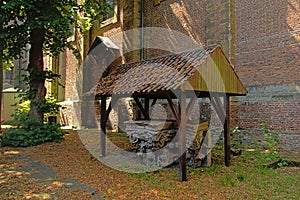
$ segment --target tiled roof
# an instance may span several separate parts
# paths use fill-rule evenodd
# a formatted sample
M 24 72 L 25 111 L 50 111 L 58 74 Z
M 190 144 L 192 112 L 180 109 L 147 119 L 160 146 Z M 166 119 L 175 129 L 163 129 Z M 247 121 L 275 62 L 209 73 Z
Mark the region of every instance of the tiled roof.
M 125 64 L 115 67 L 109 69 L 109 73 L 105 77 L 101 77 L 96 88 L 96 95 L 98 96 L 125 95 L 140 94 L 146 95 L 151 93 L 162 92 L 171 90 L 175 90 L 189 81 L 194 89 L 195 90 L 210 92 L 210 91 L 219 92 L 227 92 L 232 94 L 245 95 L 247 91 L 238 78 L 233 68 L 218 45 L 214 47 L 203 48 L 181 53 L 168 55 L 148 60 Z M 211 55 L 214 59 L 208 59 Z M 203 79 L 202 75 L 207 76 Z M 213 67 L 213 65 L 218 65 L 217 67 Z M 204 82 L 210 79 L 207 83 Z M 222 91 L 218 88 L 223 88 Z
M 164 56 L 144 61 L 120 65 L 112 70 L 108 76 L 100 78 L 96 91 L 97 95 L 105 95 L 109 96 L 113 94 L 121 94 L 144 93 L 155 92 L 159 90 L 175 90 L 187 80 L 195 71 L 197 66 L 199 66 L 209 55 L 212 49 L 198 49 L 188 52 L 184 52 L 182 53 Z

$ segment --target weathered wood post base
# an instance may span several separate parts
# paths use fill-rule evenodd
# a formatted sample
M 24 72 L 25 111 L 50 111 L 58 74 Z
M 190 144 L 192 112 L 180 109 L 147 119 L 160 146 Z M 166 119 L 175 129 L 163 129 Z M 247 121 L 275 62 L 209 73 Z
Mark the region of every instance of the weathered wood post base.
M 178 131 L 179 131 L 179 146 L 180 160 L 179 167 L 180 165 L 179 181 L 185 181 L 187 180 L 186 173 L 186 124 L 187 120 L 186 111 L 186 95 L 184 90 L 182 90 L 181 97 L 181 103 L 180 101 L 181 106 L 180 119 L 180 127 Z

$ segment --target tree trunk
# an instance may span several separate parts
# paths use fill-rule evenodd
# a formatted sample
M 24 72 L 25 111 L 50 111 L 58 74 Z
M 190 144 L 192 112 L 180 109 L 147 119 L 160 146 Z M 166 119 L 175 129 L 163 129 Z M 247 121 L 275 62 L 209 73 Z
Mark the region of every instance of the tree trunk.
M 2 94 L 3 90 L 3 65 L 2 54 L 3 52 L 1 48 L 0 50 L 0 129 L 1 131 L 2 117 L 2 95 L 3 93 Z
M 46 90 L 44 83 L 45 84 L 44 64 L 43 61 L 43 45 L 45 38 L 45 30 L 43 29 L 36 29 L 31 31 L 30 36 L 30 41 L 31 47 L 29 53 L 29 63 L 28 67 L 29 75 L 29 98 L 31 102 L 30 107 L 30 112 L 29 114 L 31 118 L 38 120 L 41 122 L 43 121 L 44 112 L 41 108 L 41 104 L 42 106 L 45 102 Z
M 3 62 L 3 50 L 4 42 L 2 38 L 1 37 L 0 46 L 0 131 L 2 127 L 1 128 L 2 122 L 2 105 L 3 83 L 3 69 L 4 71 Z M 1 24 L 0 31 L 1 33 L 3 30 L 3 24 Z M 1 8 L 3 5 L 3 1 L 1 1 L 0 4 Z M 0 16 L 1 17 L 2 17 L 1 13 Z

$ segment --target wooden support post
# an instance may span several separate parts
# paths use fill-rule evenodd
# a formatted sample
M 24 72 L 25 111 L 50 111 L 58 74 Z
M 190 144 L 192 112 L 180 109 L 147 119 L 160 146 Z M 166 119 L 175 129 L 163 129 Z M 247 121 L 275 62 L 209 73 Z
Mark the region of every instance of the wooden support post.
M 186 95 L 184 90 L 182 90 L 181 99 L 181 110 L 180 119 L 179 138 L 179 146 L 180 160 L 179 167 L 180 165 L 179 179 L 181 182 L 187 180 L 186 175 L 186 124 L 187 120 L 186 111 Z
M 229 95 L 226 95 L 226 97 L 224 97 L 224 107 L 226 111 L 226 116 L 224 124 L 224 138 L 225 156 L 225 164 L 228 168 L 230 165 L 230 132 L 230 99 Z
M 107 119 L 106 104 L 106 97 L 101 96 L 101 100 L 100 121 L 100 152 L 101 156 L 105 156 L 106 154 L 106 125 Z

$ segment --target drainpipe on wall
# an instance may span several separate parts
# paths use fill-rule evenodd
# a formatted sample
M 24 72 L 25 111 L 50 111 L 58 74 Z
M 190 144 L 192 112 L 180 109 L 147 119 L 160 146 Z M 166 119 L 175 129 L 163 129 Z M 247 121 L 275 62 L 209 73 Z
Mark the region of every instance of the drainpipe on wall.
M 140 60 L 143 61 L 144 59 L 144 0 L 140 0 L 140 6 L 141 12 L 140 10 L 141 15 L 140 18 L 141 22 L 140 24 L 141 28 L 140 33 Z

